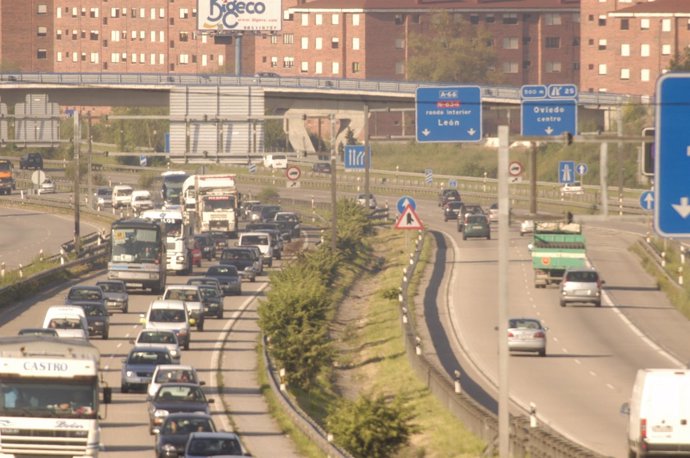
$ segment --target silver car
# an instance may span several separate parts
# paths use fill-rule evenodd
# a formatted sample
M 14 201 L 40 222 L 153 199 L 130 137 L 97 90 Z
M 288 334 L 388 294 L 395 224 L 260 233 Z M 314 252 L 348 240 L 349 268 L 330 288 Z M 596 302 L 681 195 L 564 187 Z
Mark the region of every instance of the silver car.
M 133 343 L 137 347 L 141 348 L 158 347 L 163 347 L 167 348 L 174 364 L 180 364 L 181 352 L 176 334 L 172 330 L 150 329 L 142 329 L 139 333 Z
M 546 355 L 546 336 L 547 328 L 543 326 L 538 319 L 528 318 L 516 318 L 509 319 L 508 328 L 508 346 L 510 352 L 536 352 L 542 357 Z
M 129 299 L 125 283 L 121 280 L 106 280 L 102 281 L 98 281 L 96 284 L 103 292 L 105 299 L 106 305 L 108 309 L 118 309 L 124 313 L 128 313 L 128 299 Z
M 560 304 L 563 308 L 569 303 L 591 303 L 598 307 L 601 306 L 601 294 L 602 286 L 605 282 L 601 278 L 598 272 L 592 268 L 581 268 L 577 269 L 570 269 L 566 270 L 560 285 Z

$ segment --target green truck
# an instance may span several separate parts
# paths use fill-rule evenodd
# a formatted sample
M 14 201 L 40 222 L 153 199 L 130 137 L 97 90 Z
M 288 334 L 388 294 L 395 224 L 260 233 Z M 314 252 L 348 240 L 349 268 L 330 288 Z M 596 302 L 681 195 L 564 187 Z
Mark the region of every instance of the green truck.
M 585 267 L 586 260 L 585 241 L 581 225 L 577 223 L 568 223 L 560 221 L 551 221 L 549 222 L 535 222 L 533 240 L 531 248 L 534 273 L 534 285 L 538 288 L 543 288 L 550 284 L 559 284 L 566 269 L 571 268 Z

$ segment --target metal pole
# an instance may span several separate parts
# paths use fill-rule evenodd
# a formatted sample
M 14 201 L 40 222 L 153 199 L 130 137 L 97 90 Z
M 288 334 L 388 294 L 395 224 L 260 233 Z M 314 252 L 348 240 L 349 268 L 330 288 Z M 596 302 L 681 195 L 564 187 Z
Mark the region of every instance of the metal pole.
M 334 253 L 337 248 L 337 197 L 336 192 L 337 182 L 336 175 L 337 165 L 336 156 L 337 150 L 335 142 L 335 115 L 330 115 L 331 157 L 331 203 L 332 212 L 331 227 L 332 225 L 331 247 Z
M 91 134 L 92 120 L 91 111 L 88 111 L 87 116 L 88 123 L 87 124 L 88 153 L 87 185 L 88 207 L 91 209 L 93 209 L 92 170 L 92 138 Z
M 509 185 L 508 180 L 509 158 L 509 126 L 499 126 L 498 131 L 499 144 L 498 155 L 498 203 L 499 207 L 498 228 L 498 302 L 499 306 L 498 315 L 499 326 L 498 339 L 499 367 L 499 396 L 498 417 L 499 439 L 499 457 L 504 458 L 509 458 L 509 412 L 508 365 L 509 359 L 507 337 L 508 313 L 507 315 L 508 302 L 509 226 Z
M 608 170 L 607 166 L 608 162 L 608 143 L 605 142 L 600 144 L 600 183 L 601 191 L 600 189 L 601 201 L 601 214 L 604 216 L 608 216 L 608 184 L 607 186 L 608 178 L 607 180 Z
M 370 193 L 369 189 L 370 179 L 370 155 L 369 132 L 368 126 L 369 122 L 369 109 L 368 104 L 364 104 L 364 124 L 363 128 L 365 156 L 364 162 L 365 164 L 365 176 L 364 191 L 366 198 L 366 208 L 369 209 L 370 207 Z
M 75 110 L 74 117 L 74 127 L 73 140 L 75 169 L 74 188 L 74 234 L 75 252 L 78 257 L 80 251 L 80 177 L 80 144 L 81 140 L 80 123 L 80 111 Z
M 535 217 L 537 213 L 537 143 L 533 141 L 531 145 L 529 157 L 529 164 L 530 186 L 530 206 L 529 213 Z
M 241 76 L 242 72 L 241 67 L 242 43 L 242 32 L 235 35 L 235 76 Z

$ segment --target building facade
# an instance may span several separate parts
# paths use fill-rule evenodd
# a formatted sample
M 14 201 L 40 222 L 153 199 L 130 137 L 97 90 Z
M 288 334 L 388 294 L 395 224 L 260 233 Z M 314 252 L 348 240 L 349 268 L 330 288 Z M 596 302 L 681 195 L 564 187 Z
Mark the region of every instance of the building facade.
M 633 2 L 629 0 L 582 0 L 582 36 L 587 38 L 582 44 L 581 91 L 596 91 L 630 94 L 644 96 L 654 96 L 656 79 L 666 72 L 672 59 L 682 56 L 685 50 L 690 44 L 690 0 L 670 0 L 640 1 Z

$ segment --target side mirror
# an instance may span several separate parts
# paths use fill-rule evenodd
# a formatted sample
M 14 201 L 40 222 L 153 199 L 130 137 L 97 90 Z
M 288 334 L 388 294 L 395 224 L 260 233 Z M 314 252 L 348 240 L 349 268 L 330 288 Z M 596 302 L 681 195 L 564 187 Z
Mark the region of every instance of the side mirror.
M 205 381 L 199 381 L 199 385 L 202 386 L 206 385 L 205 384 Z
M 533 244 L 531 243 L 530 242 L 527 246 L 528 249 L 531 253 L 533 249 Z
M 209 404 L 211 404 L 215 403 L 215 399 L 212 398 L 207 400 Z
M 160 434 L 160 428 L 158 427 L 154 427 L 152 430 L 153 434 L 158 435 Z
M 112 403 L 112 388 L 110 387 L 104 387 L 103 390 L 103 402 L 104 404 L 108 404 Z
M 144 314 L 140 314 L 139 317 L 139 322 L 140 324 L 144 324 L 146 323 L 146 319 Z

